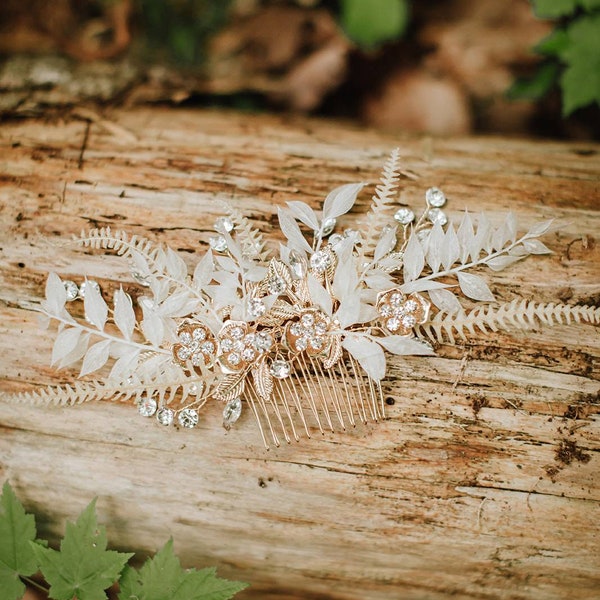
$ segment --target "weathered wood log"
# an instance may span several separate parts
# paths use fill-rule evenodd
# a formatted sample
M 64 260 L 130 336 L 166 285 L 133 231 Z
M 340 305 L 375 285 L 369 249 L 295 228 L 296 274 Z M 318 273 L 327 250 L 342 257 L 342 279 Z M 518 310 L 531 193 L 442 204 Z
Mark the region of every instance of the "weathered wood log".
M 227 433 L 220 427 L 220 406 L 207 406 L 197 431 L 165 430 L 139 417 L 130 405 L 105 402 L 60 409 L 0 404 L 0 479 L 10 481 L 28 508 L 43 514 L 40 531 L 54 539 L 95 495 L 113 547 L 153 552 L 171 535 L 185 566 L 217 565 L 220 575 L 252 583 L 239 598 L 593 598 L 599 592 L 600 446 L 600 340 L 597 327 L 573 324 L 521 333 L 476 334 L 465 344 L 439 346 L 436 357 L 391 358 L 386 421 L 265 451 L 249 414 Z M 276 236 L 276 205 L 300 197 L 316 207 L 336 184 L 375 179 L 391 147 L 400 146 L 406 170 L 418 177 L 403 179 L 401 200 L 418 206 L 428 186 L 439 184 L 450 198 L 449 211 L 454 218 L 462 210 L 515 213 L 523 229 L 545 218 L 558 218 L 565 226 L 544 238 L 554 255 L 532 258 L 487 278 L 498 297 L 597 305 L 600 301 L 600 202 L 598 145 L 488 138 L 437 140 L 399 137 L 326 122 L 231 113 L 138 109 L 117 112 L 108 119 L 23 120 L 5 123 L 0 130 L 0 282 L 0 373 L 3 390 L 17 391 L 72 380 L 74 372 L 57 372 L 48 367 L 53 334 L 39 330 L 31 304 L 41 298 L 49 270 L 80 282 L 83 274 L 98 280 L 109 295 L 118 284 L 135 290 L 125 261 L 57 243 L 91 226 L 111 226 L 163 242 L 189 256 L 207 243 L 221 198 L 236 204 L 267 234 Z M 366 211 L 369 193 L 364 193 L 343 226 L 350 226 Z

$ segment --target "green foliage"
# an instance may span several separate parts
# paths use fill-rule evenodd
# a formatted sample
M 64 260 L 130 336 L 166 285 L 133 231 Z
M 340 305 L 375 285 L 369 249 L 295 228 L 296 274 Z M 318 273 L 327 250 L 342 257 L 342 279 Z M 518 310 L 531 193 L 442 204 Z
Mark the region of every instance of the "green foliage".
M 540 99 L 558 83 L 562 92 L 563 106 L 563 115 L 567 116 L 576 110 L 595 102 L 600 106 L 600 0 L 532 0 L 536 16 L 544 18 L 563 19 L 551 34 L 536 45 L 535 51 L 547 57 L 532 79 L 517 81 L 508 92 L 510 98 Z
M 98 524 L 95 509 L 96 500 L 92 501 L 74 523 L 67 523 L 66 532 L 59 551 L 48 548 L 45 541 L 35 540 L 36 531 L 34 515 L 27 514 L 7 481 L 3 487 L 0 503 L 0 586 L 2 600 L 19 600 L 25 592 L 25 582 L 40 569 L 49 586 L 49 598 L 56 600 L 103 600 L 107 598 L 105 591 L 118 580 L 121 591 L 118 600 L 228 600 L 247 585 L 216 578 L 215 569 L 183 570 L 174 553 L 172 539 L 152 559 L 148 559 L 139 571 L 124 565 L 134 555 L 107 550 L 106 528 Z
M 215 569 L 192 570 L 183 570 L 178 559 L 173 553 L 173 543 L 170 539 L 165 545 L 152 559 L 148 559 L 138 572 L 131 567 L 126 570 L 121 581 L 121 592 L 118 600 L 227 600 L 239 591 L 245 588 L 245 584 L 217 578 Z
M 399 38 L 403 34 L 409 18 L 408 0 L 347 0 L 342 0 L 340 17 L 342 26 L 349 38 L 365 48 L 372 48 L 386 41 Z

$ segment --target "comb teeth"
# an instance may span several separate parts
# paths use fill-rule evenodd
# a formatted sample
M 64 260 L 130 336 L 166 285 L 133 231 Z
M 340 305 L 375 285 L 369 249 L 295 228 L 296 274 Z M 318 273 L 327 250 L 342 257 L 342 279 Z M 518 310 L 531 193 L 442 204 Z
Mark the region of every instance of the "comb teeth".
M 300 356 L 295 365 L 295 369 L 287 379 L 274 379 L 272 392 L 266 397 L 260 394 L 254 382 L 247 378 L 243 398 L 249 405 L 258 425 L 264 445 L 268 449 L 271 442 L 280 447 L 282 439 L 288 443 L 293 440 L 299 441 L 302 434 L 309 438 L 315 430 L 323 434 L 327 431 L 333 432 L 356 426 L 357 421 L 365 423 L 384 418 L 384 402 L 380 384 L 364 374 L 352 358 L 348 358 L 347 362 L 339 361 L 335 368 L 328 369 L 326 374 L 319 360 Z

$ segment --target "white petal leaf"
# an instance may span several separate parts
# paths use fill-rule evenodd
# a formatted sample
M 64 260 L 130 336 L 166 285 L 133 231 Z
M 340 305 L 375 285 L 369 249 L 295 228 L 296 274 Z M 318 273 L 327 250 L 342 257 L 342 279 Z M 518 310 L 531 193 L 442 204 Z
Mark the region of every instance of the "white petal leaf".
M 526 255 L 517 256 L 505 255 L 501 255 L 503 256 L 498 256 L 486 261 L 487 266 L 491 269 L 495 271 L 499 271 L 515 263 L 522 259 Z
M 332 313 L 332 299 L 329 293 L 310 272 L 307 277 L 308 288 L 310 296 L 314 304 L 319 307 L 330 317 Z
M 108 312 L 108 308 L 99 290 L 94 286 L 89 284 L 86 279 L 86 286 L 84 300 L 85 319 L 87 320 L 101 331 L 103 330 L 107 319 Z
M 455 294 L 444 288 L 434 289 L 428 291 L 432 303 L 440 310 L 450 313 L 458 312 L 462 307 Z
M 339 320 L 341 329 L 345 329 L 350 326 L 359 322 L 361 311 L 361 307 L 360 296 L 356 293 L 349 295 L 342 300 L 336 314 L 336 318 Z
M 427 262 L 433 273 L 438 273 L 440 265 L 442 261 L 442 247 L 444 239 L 444 232 L 442 226 L 436 223 L 427 238 L 427 250 L 426 252 Z
M 460 246 L 460 259 L 463 264 L 467 262 L 474 237 L 474 231 L 472 221 L 469 213 L 466 210 L 458 229 L 457 234 Z
M 101 368 L 105 365 L 109 357 L 110 340 L 104 340 L 93 345 L 89 348 L 84 358 L 80 374 L 80 377 L 84 376 Z M 87 289 L 86 291 L 86 298 L 87 296 Z
M 394 286 L 394 281 L 389 275 L 381 273 L 375 273 L 367 275 L 364 278 L 365 284 L 370 288 L 377 291 L 382 291 L 390 288 Z
M 522 242 L 524 247 L 530 254 L 547 254 L 552 252 L 544 243 L 537 239 L 527 239 Z
M 332 190 L 328 195 L 325 200 L 323 208 L 323 219 L 324 221 L 330 218 L 336 218 L 348 212 L 355 203 L 357 195 L 364 186 L 363 182 L 358 184 L 346 184 Z
M 164 339 L 165 332 L 164 329 L 164 324 L 162 318 L 157 314 L 153 312 L 148 312 L 144 317 L 141 326 L 142 331 L 146 339 L 152 344 L 156 346 L 160 346 Z
M 312 208 L 307 204 L 300 201 L 289 201 L 287 204 L 291 212 L 295 217 L 314 231 L 319 231 L 319 222 L 316 214 Z
M 396 227 L 392 227 L 386 230 L 380 238 L 375 249 L 374 254 L 374 262 L 378 262 L 382 258 L 391 251 L 392 251 L 395 246 L 397 241 L 396 236 Z
M 443 268 L 447 270 L 460 258 L 460 244 L 453 225 L 451 223 L 448 227 L 441 246 L 441 253 Z
M 431 346 L 414 338 L 402 336 L 393 335 L 380 338 L 376 338 L 378 343 L 391 353 L 398 355 L 431 355 L 435 354 Z
M 167 248 L 166 261 L 167 273 L 173 278 L 180 281 L 185 281 L 188 274 L 186 263 L 179 254 L 170 248 Z
M 418 278 L 422 271 L 424 266 L 425 260 L 423 249 L 419 241 L 417 236 L 414 234 L 410 236 L 404 255 L 404 281 L 409 282 Z
M 302 251 L 312 253 L 312 249 L 304 237 L 296 221 L 289 210 L 284 208 L 278 207 L 278 215 L 280 227 L 283 234 L 288 240 L 290 247 Z
M 551 226 L 555 219 L 549 219 L 551 220 L 544 221 L 534 225 L 530 228 L 525 237 L 530 238 L 539 236 L 545 233 L 549 230 Z
M 48 276 L 45 289 L 46 300 L 45 307 L 50 314 L 57 315 L 61 314 L 65 305 L 67 296 L 66 294 L 66 290 L 62 281 L 56 273 L 51 272 Z
M 114 292 L 114 311 L 113 320 L 125 338 L 130 341 L 136 322 L 135 314 L 133 309 L 131 297 L 120 288 Z
M 70 353 L 63 357 L 63 358 L 58 365 L 59 369 L 72 365 L 80 360 L 85 354 L 87 350 L 89 343 L 91 337 L 89 333 L 85 332 L 80 336 L 76 346 Z
M 342 343 L 343 347 L 357 360 L 367 375 L 376 381 L 379 381 L 385 377 L 386 367 L 386 361 L 384 352 L 380 345 L 370 340 L 367 336 L 358 334 L 347 334 Z
M 65 327 L 58 335 L 54 343 L 52 353 L 51 364 L 54 365 L 60 361 L 75 349 L 79 340 L 82 330 L 75 327 Z
M 437 281 L 431 280 L 418 280 L 411 282 L 407 283 L 400 286 L 399 290 L 406 294 L 417 292 L 428 291 L 434 289 L 439 289 L 449 287 L 448 285 Z
M 196 265 L 193 276 L 193 282 L 197 289 L 201 290 L 211 281 L 214 270 L 214 264 L 212 252 L 206 252 L 200 261 Z
M 333 292 L 336 297 L 341 300 L 345 297 L 358 286 L 358 277 L 352 256 L 348 256 L 345 260 L 339 262 L 336 268 L 332 285 Z
M 480 301 L 494 301 L 494 297 L 485 281 L 482 277 L 468 273 L 462 272 L 458 272 L 458 278 L 461 289 L 466 296 L 472 299 Z
M 123 381 L 135 371 L 139 361 L 140 352 L 137 350 L 132 353 L 128 353 L 121 356 L 114 364 L 109 375 L 109 379 L 116 381 Z

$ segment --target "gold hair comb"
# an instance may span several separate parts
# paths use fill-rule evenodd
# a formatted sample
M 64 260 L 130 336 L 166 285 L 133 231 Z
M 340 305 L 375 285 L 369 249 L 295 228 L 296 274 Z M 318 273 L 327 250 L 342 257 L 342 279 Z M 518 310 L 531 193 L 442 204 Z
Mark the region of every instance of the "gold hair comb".
M 411 209 L 394 205 L 399 173 L 399 152 L 395 149 L 388 160 L 361 229 L 335 233 L 336 221 L 351 209 L 363 184 L 350 184 L 336 188 L 326 197 L 321 213 L 297 200 L 278 210 L 280 230 L 288 241 L 275 252 L 267 248 L 261 234 L 236 210 L 228 206 L 226 215 L 217 219 L 209 250 L 200 258 L 191 277 L 184 261 L 175 251 L 155 245 L 148 240 L 105 228 L 83 233 L 76 241 L 85 247 L 112 251 L 129 261 L 132 275 L 142 290 L 135 301 L 120 287 L 108 306 L 97 283 L 86 279 L 81 285 L 49 274 L 45 300 L 38 309 L 48 323 L 55 319 L 59 325 L 51 362 L 59 368 L 81 363 L 80 377 L 105 369 L 109 373 L 104 379 L 86 379 L 61 386 L 1 397 L 6 401 L 64 405 L 103 399 L 135 400 L 140 414 L 166 426 L 196 427 L 200 409 L 209 401 L 223 403 L 223 425 L 229 430 L 247 406 L 257 421 L 264 444 L 287 442 L 314 431 L 337 430 L 385 416 L 381 383 L 386 373 L 386 355 L 433 355 L 433 343 L 465 338 L 468 333 L 577 321 L 600 323 L 600 308 L 538 303 L 519 299 L 497 304 L 483 276 L 472 271 L 481 266 L 498 271 L 532 254 L 544 254 L 550 251 L 538 238 L 551 228 L 551 221 L 540 223 L 519 237 L 514 216 L 510 214 L 495 228 L 483 213 L 475 223 L 467 211 L 457 227 L 444 214 L 445 194 L 435 187 L 425 191 L 426 209 L 417 217 Z M 83 316 L 77 320 L 66 308 L 71 302 L 83 301 Z M 484 305 L 468 310 L 459 302 L 459 294 Z

